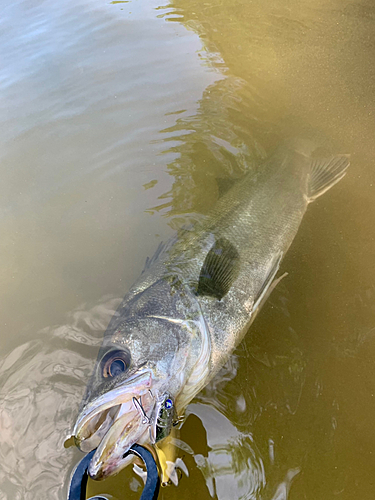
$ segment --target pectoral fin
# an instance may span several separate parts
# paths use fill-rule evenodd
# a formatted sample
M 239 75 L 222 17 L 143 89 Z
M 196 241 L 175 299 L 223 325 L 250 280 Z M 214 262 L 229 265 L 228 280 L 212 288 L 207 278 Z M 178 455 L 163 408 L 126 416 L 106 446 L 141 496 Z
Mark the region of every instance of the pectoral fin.
M 349 155 L 338 155 L 327 159 L 316 159 L 312 160 L 307 194 L 309 202 L 313 201 L 324 193 L 343 178 L 350 163 L 349 159 Z
M 209 251 L 206 257 L 201 270 L 197 290 L 197 295 L 204 295 L 211 296 L 220 300 L 227 294 L 238 274 L 239 270 L 239 253 L 232 243 L 225 238 L 219 238 L 214 244 Z
M 279 268 L 283 256 L 281 253 L 274 261 L 265 280 L 254 301 L 254 305 L 252 310 L 252 314 L 254 317 L 261 308 L 277 285 L 288 273 L 284 273 L 282 276 L 275 280 L 274 279 Z

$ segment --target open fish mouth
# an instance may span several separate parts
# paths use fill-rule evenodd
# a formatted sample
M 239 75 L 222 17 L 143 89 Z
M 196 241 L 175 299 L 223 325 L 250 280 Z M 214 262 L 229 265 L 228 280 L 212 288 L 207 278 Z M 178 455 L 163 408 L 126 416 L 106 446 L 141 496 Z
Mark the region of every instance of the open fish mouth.
M 150 390 L 152 379 L 149 371 L 129 379 L 123 384 L 92 401 L 83 409 L 76 422 L 73 433 L 76 444 L 82 451 L 87 452 L 97 448 L 89 467 L 89 474 L 94 479 L 102 479 L 118 472 L 132 461 L 132 455 L 123 457 L 134 443 L 144 444 L 149 441 L 149 428 L 150 418 L 155 404 L 155 400 Z

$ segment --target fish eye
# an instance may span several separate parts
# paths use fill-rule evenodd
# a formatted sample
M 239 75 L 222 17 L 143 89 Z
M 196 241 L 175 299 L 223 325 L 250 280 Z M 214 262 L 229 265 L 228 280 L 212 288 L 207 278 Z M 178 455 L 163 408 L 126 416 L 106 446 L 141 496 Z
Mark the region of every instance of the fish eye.
M 102 359 L 102 373 L 105 378 L 112 378 L 122 374 L 122 373 L 126 372 L 130 365 L 130 352 L 123 350 L 109 351 Z
M 166 399 L 164 404 L 166 409 L 171 409 L 173 407 L 173 403 L 171 399 L 167 398 L 169 399 Z

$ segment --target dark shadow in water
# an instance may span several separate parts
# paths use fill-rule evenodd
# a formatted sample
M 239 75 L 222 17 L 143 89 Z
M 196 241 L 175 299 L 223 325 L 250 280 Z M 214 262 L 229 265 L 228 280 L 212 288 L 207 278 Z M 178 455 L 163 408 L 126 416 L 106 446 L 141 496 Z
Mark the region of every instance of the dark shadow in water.
M 271 122 L 267 120 L 267 103 L 262 101 L 261 96 L 255 94 L 249 85 L 239 79 L 227 77 L 219 80 L 205 90 L 196 115 L 185 118 L 179 118 L 174 126 L 160 132 L 165 136 L 161 139 L 166 145 L 165 153 L 173 153 L 176 157 L 167 167 L 168 171 L 174 178 L 172 189 L 160 197 L 163 202 L 149 211 L 165 211 L 168 216 L 174 219 L 171 224 L 174 228 L 185 214 L 195 213 L 206 214 L 218 198 L 220 181 L 231 180 L 235 181 L 264 159 L 266 155 L 265 146 L 277 144 L 277 135 Z

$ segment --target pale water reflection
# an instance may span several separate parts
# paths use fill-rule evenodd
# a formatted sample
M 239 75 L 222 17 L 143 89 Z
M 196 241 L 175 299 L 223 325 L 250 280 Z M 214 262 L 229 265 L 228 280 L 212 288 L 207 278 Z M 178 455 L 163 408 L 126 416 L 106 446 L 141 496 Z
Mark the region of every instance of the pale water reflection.
M 202 404 L 190 404 L 187 414 L 194 414 L 199 417 L 204 427 L 207 431 L 207 444 L 209 448 L 207 456 L 200 454 L 194 456 L 195 462 L 202 473 L 211 496 L 221 499 L 230 498 L 240 498 L 257 499 L 265 486 L 266 480 L 264 468 L 260 453 L 257 449 L 251 435 L 242 434 L 222 413 L 210 406 Z
M 0 369 L 0 415 L 1 435 L 0 439 L 1 481 L 1 498 L 20 498 L 25 499 L 46 498 L 64 498 L 63 493 L 66 489 L 73 463 L 80 458 L 80 453 L 73 449 L 64 450 L 64 442 L 70 431 L 71 423 L 75 416 L 85 385 L 93 364 L 92 360 L 97 348 L 100 344 L 102 332 L 120 301 L 108 298 L 90 309 L 86 306 L 71 313 L 68 324 L 58 327 L 44 329 L 28 342 L 19 346 L 3 359 Z

